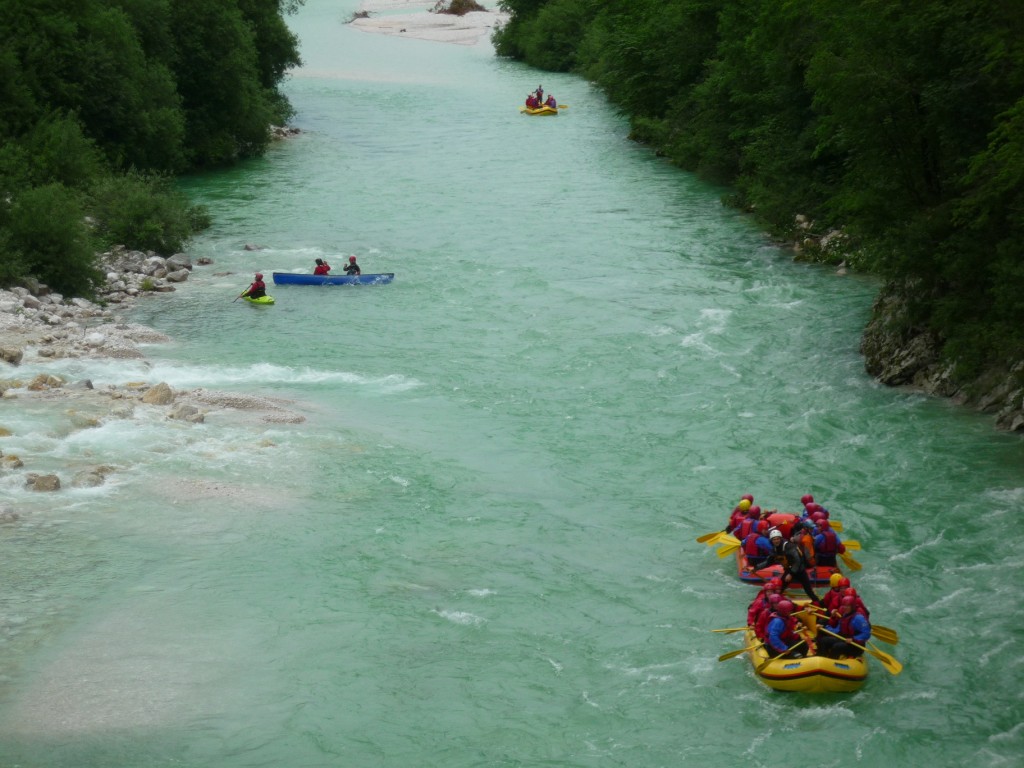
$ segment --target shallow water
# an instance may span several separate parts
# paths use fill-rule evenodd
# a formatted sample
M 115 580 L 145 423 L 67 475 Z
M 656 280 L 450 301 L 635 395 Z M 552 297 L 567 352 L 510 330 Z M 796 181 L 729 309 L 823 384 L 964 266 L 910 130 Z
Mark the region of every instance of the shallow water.
M 626 139 L 626 124 L 586 82 L 546 73 L 538 81 L 570 108 L 552 119 L 522 117 L 517 108 L 539 73 L 494 58 L 488 44 L 470 48 L 364 34 L 344 26 L 355 4 L 309 0 L 295 20 L 306 65 L 287 85 L 303 133 L 238 169 L 186 181 L 218 222 L 191 250 L 214 259 L 176 293 L 139 303 L 131 318 L 168 333 L 176 342 L 146 347 L 147 361 L 26 363 L 24 373 L 53 370 L 104 385 L 142 380 L 279 398 L 302 423 L 266 422 L 257 411 L 213 409 L 201 426 L 170 422 L 150 408 L 82 430 L 65 408 L 0 400 L 1 450 L 20 455 L 34 472 L 110 464 L 116 469 L 103 487 L 30 495 L 16 472 L 0 476 L 0 491 L 23 519 L 1 527 L 0 765 L 35 766 L 770 766 L 797 755 L 819 765 L 1017 765 L 1024 750 L 1020 616 L 1022 441 L 948 403 L 881 387 L 866 376 L 856 346 L 877 286 L 870 280 L 792 263 L 743 217 L 718 204 L 722 192 L 669 167 Z M 740 624 L 753 591 L 694 537 L 718 528 L 743 492 L 785 510 L 811 491 L 863 546 L 854 580 L 877 621 L 901 632 L 899 646 L 880 646 L 906 665 L 898 677 L 877 665 L 856 695 L 816 697 L 776 694 L 757 683 L 746 660 L 716 661 L 740 641 L 708 630 Z M 394 284 L 363 288 L 270 287 L 277 305 L 261 309 L 233 301 L 255 271 L 309 271 L 319 255 L 339 269 L 353 252 L 366 272 L 396 272 Z

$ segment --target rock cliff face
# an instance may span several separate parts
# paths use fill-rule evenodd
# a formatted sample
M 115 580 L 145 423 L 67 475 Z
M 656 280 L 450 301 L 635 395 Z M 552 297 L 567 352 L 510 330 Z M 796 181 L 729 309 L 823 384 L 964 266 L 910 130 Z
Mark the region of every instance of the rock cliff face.
M 914 325 L 908 317 L 905 285 L 890 283 L 882 289 L 872 308 L 872 316 L 862 337 L 861 351 L 865 358 L 866 371 L 883 383 L 892 386 L 905 386 L 932 395 L 947 397 L 967 407 L 994 414 L 997 427 L 1017 432 L 1024 432 L 1024 361 L 1020 361 L 1005 368 L 990 370 L 970 382 L 958 381 L 954 376 L 955 362 L 942 358 L 942 339 L 929 329 Z

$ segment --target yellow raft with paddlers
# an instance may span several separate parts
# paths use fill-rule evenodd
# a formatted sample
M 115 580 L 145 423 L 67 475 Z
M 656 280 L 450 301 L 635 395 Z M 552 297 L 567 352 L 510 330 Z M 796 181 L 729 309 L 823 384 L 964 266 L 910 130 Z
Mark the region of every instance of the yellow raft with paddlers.
M 765 644 L 758 640 L 753 630 L 749 628 L 744 633 L 745 647 L 757 677 L 767 686 L 779 691 L 813 693 L 844 693 L 858 690 L 868 678 L 868 665 L 864 658 L 833 659 L 811 654 L 801 658 L 769 657 Z M 813 612 L 806 611 L 807 606 L 804 602 L 800 616 L 806 628 L 800 633 L 806 644 L 813 650 L 816 631 L 816 618 Z

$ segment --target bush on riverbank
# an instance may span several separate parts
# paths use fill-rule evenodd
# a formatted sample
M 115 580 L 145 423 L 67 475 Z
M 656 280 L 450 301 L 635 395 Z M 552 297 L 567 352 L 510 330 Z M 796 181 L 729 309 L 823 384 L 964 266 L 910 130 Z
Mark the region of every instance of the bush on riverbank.
M 928 0 L 914 5 L 818 0 L 796 4 L 766 4 L 749 0 L 636 0 L 599 3 L 592 0 L 502 0 L 512 19 L 493 36 L 497 52 L 542 68 L 577 72 L 598 84 L 631 119 L 632 135 L 682 167 L 735 189 L 734 204 L 753 212 L 772 232 L 785 237 L 807 237 L 794 229 L 794 213 L 806 214 L 822 234 L 841 229 L 844 248 L 857 255 L 857 265 L 897 285 L 914 284 L 915 292 L 905 294 L 912 323 L 937 338 L 939 352 L 964 382 L 993 366 L 1008 369 L 1024 356 L 1024 261 L 1019 244 L 1024 237 L 1024 54 L 1024 7 L 990 0 Z
M 134 249 L 174 252 L 207 220 L 202 210 L 191 206 L 173 189 L 172 176 L 189 169 L 225 164 L 261 154 L 272 140 L 270 126 L 285 124 L 292 108 L 277 88 L 289 67 L 299 64 L 298 41 L 284 23 L 283 14 L 296 11 L 302 0 L 159 0 L 50 2 L 46 0 L 0 0 L 0 117 L 0 286 L 32 276 L 63 292 L 88 296 L 97 279 L 92 252 L 116 241 Z

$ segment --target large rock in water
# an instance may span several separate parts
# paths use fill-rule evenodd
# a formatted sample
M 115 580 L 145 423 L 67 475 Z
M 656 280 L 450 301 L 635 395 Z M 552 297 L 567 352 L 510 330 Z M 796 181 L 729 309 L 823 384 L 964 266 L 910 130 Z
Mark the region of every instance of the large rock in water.
M 142 397 L 144 403 L 156 405 L 167 405 L 174 401 L 174 394 L 170 387 L 166 383 L 162 382 L 146 391 Z

